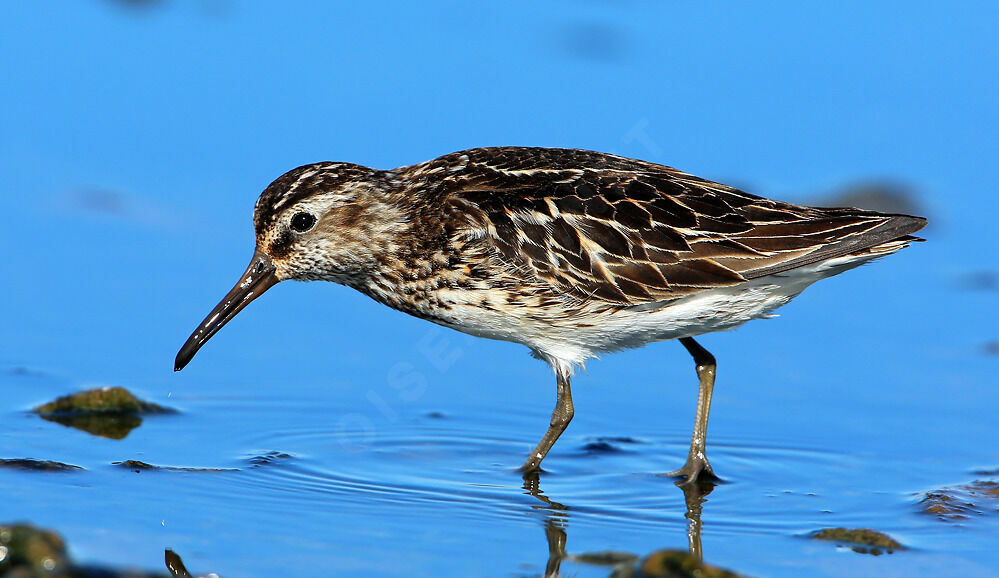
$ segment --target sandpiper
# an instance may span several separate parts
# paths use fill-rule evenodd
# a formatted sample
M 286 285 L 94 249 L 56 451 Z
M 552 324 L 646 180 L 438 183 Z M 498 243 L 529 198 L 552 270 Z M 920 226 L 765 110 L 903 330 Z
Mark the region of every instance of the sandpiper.
M 187 340 L 176 357 L 175 370 L 180 371 L 215 333 L 256 297 L 281 280 L 325 280 L 347 285 L 392 308 L 469 334 L 525 344 L 534 356 L 550 364 L 556 375 L 557 399 L 548 429 L 521 469 L 536 472 L 574 415 L 569 381 L 574 369 L 596 355 L 677 338 L 694 359 L 700 383 L 694 429 L 686 464 L 670 474 L 688 482 L 715 477 L 704 448 L 716 366 L 715 358 L 693 338 L 767 315 L 815 282 L 906 247 L 926 222 L 924 218 L 847 208 L 813 208 L 766 199 L 662 165 L 585 150 L 514 147 L 496 147 L 457 152 L 420 164 L 384 171 L 339 161 L 314 163 L 291 170 L 270 184 L 257 199 L 254 215 L 257 248 L 243 276 Z

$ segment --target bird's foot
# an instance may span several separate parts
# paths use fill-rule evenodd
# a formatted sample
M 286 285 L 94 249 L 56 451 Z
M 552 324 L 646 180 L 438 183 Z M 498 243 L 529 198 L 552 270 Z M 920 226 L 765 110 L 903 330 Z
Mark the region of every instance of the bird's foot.
M 669 472 L 664 475 L 674 478 L 683 478 L 683 480 L 677 482 L 677 485 L 687 485 L 696 482 L 717 482 L 721 480 L 715 474 L 707 458 L 703 453 L 697 454 L 690 454 L 684 466 L 677 470 Z

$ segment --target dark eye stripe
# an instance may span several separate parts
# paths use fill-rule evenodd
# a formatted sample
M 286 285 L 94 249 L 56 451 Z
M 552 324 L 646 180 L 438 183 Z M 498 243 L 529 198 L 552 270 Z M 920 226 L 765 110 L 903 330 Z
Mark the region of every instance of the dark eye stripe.
M 300 212 L 294 215 L 291 220 L 291 228 L 297 232 L 305 232 L 314 226 L 316 222 L 316 217 L 310 213 Z

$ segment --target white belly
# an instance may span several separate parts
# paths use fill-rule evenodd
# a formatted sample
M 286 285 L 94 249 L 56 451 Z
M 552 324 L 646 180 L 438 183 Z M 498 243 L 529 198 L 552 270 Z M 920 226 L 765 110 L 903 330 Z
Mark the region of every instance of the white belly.
M 457 303 L 448 319 L 437 321 L 442 324 L 473 335 L 525 344 L 537 356 L 556 366 L 570 370 L 601 353 L 639 347 L 651 342 L 693 336 L 732 328 L 753 319 L 766 316 L 795 297 L 813 282 L 857 266 L 875 256 L 849 256 L 746 282 L 735 286 L 710 289 L 672 301 L 644 304 L 626 308 L 612 308 L 601 302 L 584 305 L 577 313 L 562 316 L 532 311 L 527 307 L 489 311 L 470 303 Z

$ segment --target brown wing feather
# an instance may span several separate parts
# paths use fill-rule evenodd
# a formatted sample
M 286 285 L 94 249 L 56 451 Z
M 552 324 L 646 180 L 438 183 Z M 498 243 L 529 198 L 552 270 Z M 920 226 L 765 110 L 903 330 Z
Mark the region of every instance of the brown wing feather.
M 497 148 L 469 150 L 437 159 L 422 170 L 451 172 L 444 185 L 450 203 L 481 231 L 481 237 L 519 274 L 552 287 L 553 291 L 579 299 L 597 299 L 616 304 L 634 304 L 673 299 L 710 288 L 735 285 L 756 278 L 859 251 L 918 230 L 926 222 L 918 218 L 851 209 L 818 209 L 769 200 L 663 166 L 594 152 L 566 149 Z

